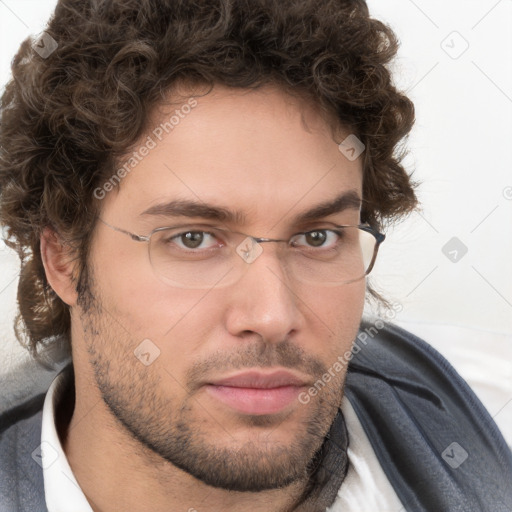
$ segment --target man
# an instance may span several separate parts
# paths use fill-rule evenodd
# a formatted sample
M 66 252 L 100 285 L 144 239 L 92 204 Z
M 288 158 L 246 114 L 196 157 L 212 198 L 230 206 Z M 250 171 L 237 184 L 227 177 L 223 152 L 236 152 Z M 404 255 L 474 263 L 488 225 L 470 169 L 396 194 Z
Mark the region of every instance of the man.
M 95 511 L 168 511 L 473 510 L 506 511 L 512 506 L 511 455 L 496 427 L 469 389 L 441 357 L 422 342 L 392 326 L 360 324 L 366 294 L 377 294 L 365 285 L 382 242 L 381 225 L 411 211 L 416 203 L 413 186 L 396 153 L 396 146 L 410 130 L 414 116 L 411 101 L 394 89 L 386 66 L 397 50 L 391 30 L 370 17 L 363 1 L 105 1 L 61 0 L 45 34 L 33 46 L 26 40 L 13 63 L 13 77 L 2 99 L 1 168 L 1 216 L 10 244 L 21 255 L 18 334 L 38 359 L 57 346 L 69 348 L 72 361 L 45 392 L 6 412 L 0 417 L 2 460 L 0 490 L 2 510 Z

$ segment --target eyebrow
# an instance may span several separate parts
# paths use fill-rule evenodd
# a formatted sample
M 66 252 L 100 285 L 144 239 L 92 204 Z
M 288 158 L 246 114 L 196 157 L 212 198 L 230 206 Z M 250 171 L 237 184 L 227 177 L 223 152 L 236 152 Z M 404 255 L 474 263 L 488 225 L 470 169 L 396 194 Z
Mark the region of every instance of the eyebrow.
M 173 200 L 167 202 L 154 205 L 142 212 L 141 216 L 189 217 L 198 217 L 206 219 L 235 224 L 244 224 L 247 215 L 240 211 L 233 211 L 223 207 L 210 205 L 205 203 L 189 200 Z M 355 190 L 349 190 L 331 200 L 317 205 L 311 209 L 301 213 L 294 219 L 297 224 L 314 221 L 343 211 L 348 209 L 359 210 L 361 206 L 361 199 Z

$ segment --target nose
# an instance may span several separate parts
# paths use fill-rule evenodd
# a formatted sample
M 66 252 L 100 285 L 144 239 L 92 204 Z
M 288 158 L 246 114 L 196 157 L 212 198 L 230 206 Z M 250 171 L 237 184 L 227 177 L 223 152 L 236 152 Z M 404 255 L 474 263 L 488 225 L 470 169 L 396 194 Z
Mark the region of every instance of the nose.
M 226 315 L 226 326 L 230 334 L 239 337 L 246 337 L 252 334 L 257 334 L 264 342 L 275 343 L 284 340 L 300 330 L 304 321 L 300 308 L 301 302 L 296 294 L 294 283 L 289 280 L 283 269 L 282 264 L 277 255 L 276 247 L 270 247 L 274 244 L 264 244 L 263 251 L 255 260 L 250 263 L 242 261 L 243 269 L 241 278 L 229 289 L 229 305 Z

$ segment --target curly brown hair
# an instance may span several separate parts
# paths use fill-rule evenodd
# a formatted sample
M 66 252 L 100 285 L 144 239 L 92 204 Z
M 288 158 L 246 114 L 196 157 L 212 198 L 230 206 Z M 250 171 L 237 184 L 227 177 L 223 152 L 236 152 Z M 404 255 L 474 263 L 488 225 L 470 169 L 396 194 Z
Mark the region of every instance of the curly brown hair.
M 378 227 L 402 217 L 416 207 L 415 187 L 402 164 L 402 143 L 414 123 L 414 110 L 412 102 L 394 87 L 388 67 L 398 48 L 397 38 L 388 26 L 370 17 L 365 0 L 60 0 L 45 32 L 58 44 L 46 59 L 34 50 L 34 40 L 25 39 L 12 63 L 12 76 L 1 99 L 0 166 L 0 221 L 6 228 L 6 243 L 17 251 L 22 263 L 18 289 L 19 314 L 15 324 L 16 337 L 37 356 L 38 348 L 56 336 L 70 334 L 70 310 L 48 285 L 40 254 L 40 235 L 47 226 L 73 247 L 79 264 L 75 283 L 79 294 L 87 288 L 87 252 L 100 207 L 92 192 L 110 177 L 123 156 L 145 132 L 151 112 L 179 82 L 188 81 L 213 87 L 214 83 L 237 88 L 254 88 L 271 84 L 307 96 L 327 114 L 352 131 L 365 145 L 362 220 Z

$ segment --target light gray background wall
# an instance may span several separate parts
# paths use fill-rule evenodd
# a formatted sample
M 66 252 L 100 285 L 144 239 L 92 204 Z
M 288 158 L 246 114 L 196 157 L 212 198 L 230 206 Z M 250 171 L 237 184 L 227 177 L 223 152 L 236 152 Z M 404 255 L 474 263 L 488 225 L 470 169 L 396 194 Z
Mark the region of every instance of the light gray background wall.
M 512 62 L 512 0 L 369 0 L 369 6 L 375 16 L 390 24 L 398 35 L 402 44 L 394 69 L 397 84 L 414 100 L 417 110 L 417 122 L 409 142 L 410 154 L 406 162 L 422 185 L 418 192 L 424 208 L 389 233 L 372 278 L 373 283 L 402 309 L 394 320 L 425 338 L 440 350 L 472 385 L 511 442 L 512 436 Z M 21 41 L 29 35 L 41 32 L 56 0 L 0 0 L 0 85 L 8 79 L 10 61 Z M 20 352 L 14 341 L 12 323 L 15 307 L 17 264 L 13 254 L 0 244 L 0 356 L 7 368 L 19 360 Z

